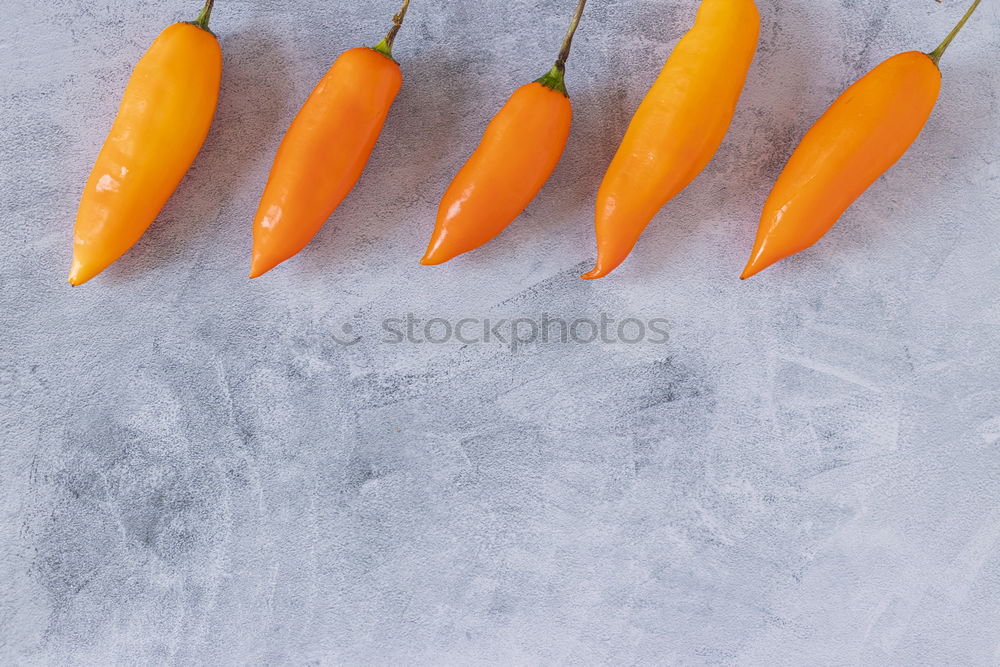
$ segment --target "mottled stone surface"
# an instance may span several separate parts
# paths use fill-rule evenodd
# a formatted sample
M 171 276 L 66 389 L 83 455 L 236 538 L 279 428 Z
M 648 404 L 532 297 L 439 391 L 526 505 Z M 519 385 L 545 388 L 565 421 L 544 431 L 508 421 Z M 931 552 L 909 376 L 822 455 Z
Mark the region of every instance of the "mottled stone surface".
M 892 52 L 932 48 L 966 7 L 960 0 L 762 0 L 762 44 L 731 131 L 708 170 L 655 219 L 629 261 L 609 279 L 589 284 L 575 277 L 594 259 L 591 209 L 597 185 L 629 118 L 672 46 L 694 18 L 694 1 L 591 0 L 567 77 L 577 115 L 566 157 L 536 202 L 495 243 L 438 269 L 418 266 L 441 192 L 506 94 L 547 70 L 574 5 L 573 0 L 416 0 L 396 48 L 406 82 L 362 182 L 304 253 L 259 281 L 247 281 L 251 217 L 277 143 L 302 100 L 339 51 L 380 38 L 397 1 L 219 0 L 213 23 L 226 52 L 223 90 L 216 123 L 195 166 L 142 242 L 106 273 L 78 290 L 66 286 L 74 208 L 131 68 L 162 26 L 194 15 L 197 1 L 5 0 L 0 7 L 0 131 L 2 226 L 0 265 L 0 656 L 1 664 L 374 664 L 993 665 L 1000 663 L 1000 133 L 998 126 L 1000 9 L 985 5 L 945 58 L 943 97 L 921 138 L 816 247 L 744 284 L 738 281 L 768 188 L 803 131 L 844 86 Z M 420 318 L 663 318 L 667 343 L 390 343 L 381 323 L 411 313 Z

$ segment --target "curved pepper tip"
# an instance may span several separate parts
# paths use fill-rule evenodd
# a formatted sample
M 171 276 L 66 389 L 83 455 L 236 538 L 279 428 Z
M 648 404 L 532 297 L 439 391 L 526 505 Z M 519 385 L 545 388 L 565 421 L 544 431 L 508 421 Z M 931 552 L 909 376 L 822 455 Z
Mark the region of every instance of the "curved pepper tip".
M 766 256 L 761 250 L 752 255 L 746 266 L 740 276 L 740 280 L 745 280 L 755 275 L 768 268 L 782 259 L 784 257 L 774 257 Z
M 466 250 L 460 250 L 456 251 L 456 248 L 448 247 L 450 244 L 446 243 L 444 239 L 435 235 L 432 239 L 424 255 L 420 261 L 420 265 L 431 266 L 443 264 L 463 253 Z
M 621 263 L 619 262 L 609 266 L 598 260 L 594 268 L 590 271 L 580 276 L 583 280 L 592 280 L 602 278 L 610 274 Z
M 89 270 L 78 260 L 74 259 L 72 263 L 68 279 L 69 284 L 74 287 L 82 285 L 97 275 L 103 268 L 97 271 Z
M 254 254 L 251 262 L 250 279 L 258 278 L 271 270 L 280 262 L 276 262 L 267 260 L 261 255 Z
M 433 252 L 429 251 L 420 259 L 420 264 L 426 266 L 430 266 L 439 265 L 445 263 L 449 259 L 443 259 L 435 256 Z

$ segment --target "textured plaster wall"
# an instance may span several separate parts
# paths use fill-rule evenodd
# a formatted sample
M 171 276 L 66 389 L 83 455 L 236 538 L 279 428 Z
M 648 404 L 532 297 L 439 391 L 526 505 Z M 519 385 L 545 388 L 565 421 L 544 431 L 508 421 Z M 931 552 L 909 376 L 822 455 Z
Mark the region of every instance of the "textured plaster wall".
M 1000 8 L 988 1 L 944 59 L 943 97 L 921 138 L 815 248 L 743 284 L 738 281 L 767 191 L 803 131 L 846 85 L 892 52 L 933 48 L 966 7 L 956 0 L 761 0 L 762 42 L 730 133 L 708 170 L 655 219 L 630 260 L 610 278 L 590 284 L 575 277 L 593 261 L 592 208 L 596 187 L 633 110 L 696 9 L 693 0 L 590 0 L 567 76 L 576 114 L 571 142 L 555 176 L 523 217 L 490 246 L 437 269 L 418 266 L 440 194 L 507 93 L 548 69 L 574 4 L 571 0 L 416 0 L 396 46 L 406 82 L 360 185 L 303 254 L 261 280 L 247 281 L 250 221 L 277 143 L 302 100 L 338 53 L 384 35 L 397 0 L 218 0 L 213 24 L 225 52 L 225 72 L 218 116 L 200 158 L 147 235 L 105 274 L 79 290 L 65 285 L 75 204 L 132 66 L 162 26 L 195 15 L 196 0 L 2 0 L 0 49 L 0 664 L 374 664 L 993 665 L 1000 663 L 1000 129 Z M 667 344 L 386 344 L 380 322 L 412 312 L 420 318 L 629 317 L 667 319 Z

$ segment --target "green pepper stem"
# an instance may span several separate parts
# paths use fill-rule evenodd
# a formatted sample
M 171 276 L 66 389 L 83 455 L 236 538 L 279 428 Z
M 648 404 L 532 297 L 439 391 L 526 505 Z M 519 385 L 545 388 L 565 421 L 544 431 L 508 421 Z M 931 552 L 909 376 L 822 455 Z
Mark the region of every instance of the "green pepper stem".
M 393 16 L 393 25 L 384 39 L 377 44 L 373 49 L 381 53 L 387 57 L 393 60 L 392 50 L 395 37 L 401 28 L 411 0 L 404 0 L 401 8 L 398 13 Z
M 565 71 L 565 66 L 569 56 L 574 36 L 582 17 L 587 0 L 580 0 L 572 21 L 568 29 L 556 61 L 555 66 L 561 70 Z
M 214 4 L 214 0 L 205 0 L 205 4 L 195 20 L 191 22 L 191 24 L 210 32 L 209 27 L 208 26 Z
M 542 85 L 569 96 L 564 82 L 566 64 L 568 60 L 573 40 L 582 17 L 587 0 L 580 0 L 571 23 L 568 29 L 555 63 L 550 71 L 536 81 Z
M 964 26 L 981 3 L 981 0 L 975 0 L 962 18 L 939 46 L 933 51 L 927 54 L 936 65 L 939 65 L 941 58 L 951 43 Z

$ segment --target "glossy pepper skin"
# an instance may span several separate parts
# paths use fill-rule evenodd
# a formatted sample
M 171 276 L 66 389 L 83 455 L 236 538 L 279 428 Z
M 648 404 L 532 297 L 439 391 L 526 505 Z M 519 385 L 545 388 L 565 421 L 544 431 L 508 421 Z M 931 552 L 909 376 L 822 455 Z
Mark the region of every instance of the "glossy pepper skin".
M 702 0 L 694 26 L 679 42 L 637 111 L 599 189 L 596 205 L 597 262 L 595 268 L 581 277 L 592 280 L 606 276 L 625 260 L 645 228 L 662 207 L 688 185 L 708 164 L 720 146 L 730 125 L 758 43 L 760 18 L 753 0 Z
M 750 258 L 741 276 L 745 280 L 786 257 L 810 247 L 826 233 L 853 202 L 906 152 L 922 130 L 938 99 L 941 86 L 940 60 L 947 48 L 979 6 L 981 0 L 975 0 L 955 27 L 932 53 L 906 52 L 890 57 L 848 88 L 810 129 L 792 155 L 766 201 Z
M 480 144 L 446 191 L 440 204 L 435 227 L 427 252 L 420 262 L 425 265 L 441 264 L 461 254 L 482 246 L 503 231 L 535 198 L 558 164 L 569 136 L 572 117 L 571 103 L 566 94 L 534 81 L 518 89 L 490 123 Z
M 393 43 L 404 21 L 411 0 L 404 0 L 401 9 L 393 18 L 393 26 L 383 40 L 373 48 L 354 48 L 340 55 L 300 109 L 280 145 L 256 214 L 253 226 L 253 246 L 250 277 L 255 279 L 298 253 L 306 246 L 358 182 L 381 132 L 391 107 L 402 86 L 401 69 L 392 56 Z
M 554 67 L 543 77 L 518 89 L 490 122 L 479 145 L 448 187 L 439 206 L 435 227 L 421 265 L 438 265 L 487 243 L 504 230 L 533 200 L 554 171 L 564 151 L 572 125 L 572 107 L 564 82 L 565 68 L 574 36 L 587 1 L 580 0 Z
M 390 109 L 402 85 L 401 68 L 390 56 L 371 48 L 354 48 L 339 56 L 302 107 L 281 143 L 254 220 L 251 278 L 256 278 L 298 253 L 306 246 L 357 183 L 376 143 Z
M 81 285 L 100 273 L 134 245 L 157 216 L 190 167 L 206 139 L 217 105 L 221 79 L 222 55 L 218 40 L 206 27 L 211 7 L 210 1 L 196 23 L 177 23 L 165 29 L 138 63 L 125 90 L 118 114 L 86 184 L 79 207 L 75 226 L 72 265 L 69 276 L 70 285 Z
M 782 259 L 809 247 L 818 241 L 857 198 L 904 154 L 922 130 L 938 98 L 941 85 L 941 72 L 927 54 L 914 51 L 895 55 L 882 63 L 847 89 L 810 129 L 792 155 L 765 203 L 756 240 L 748 263 L 741 277 L 746 279 Z

